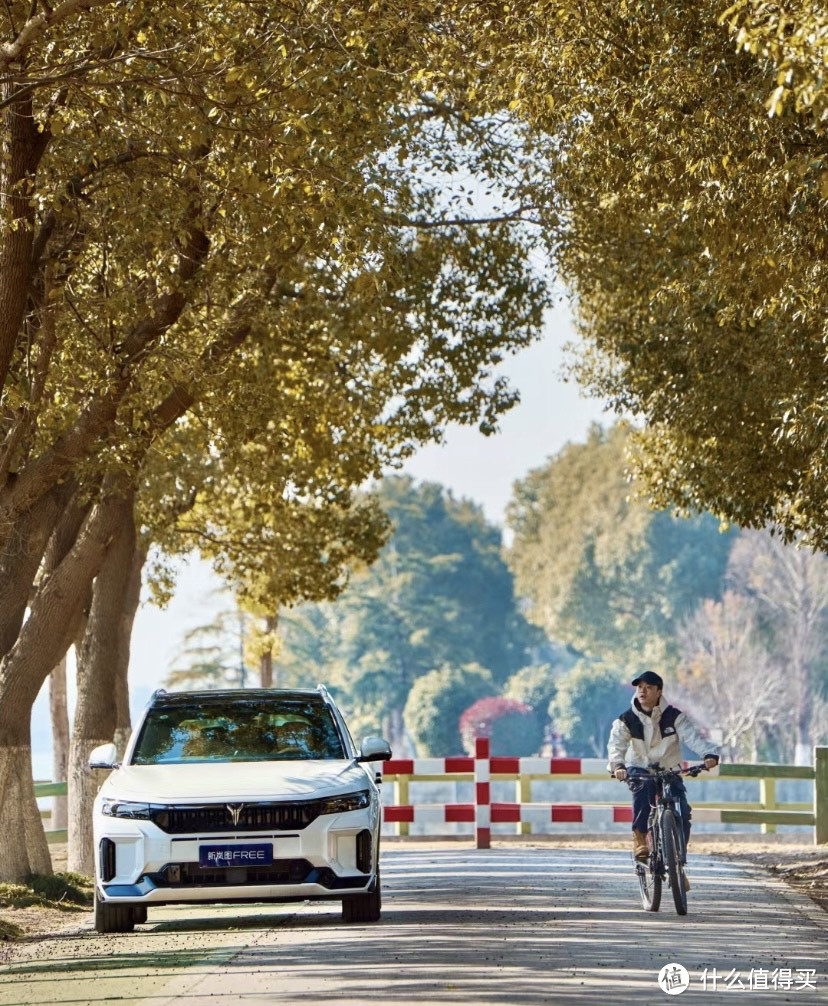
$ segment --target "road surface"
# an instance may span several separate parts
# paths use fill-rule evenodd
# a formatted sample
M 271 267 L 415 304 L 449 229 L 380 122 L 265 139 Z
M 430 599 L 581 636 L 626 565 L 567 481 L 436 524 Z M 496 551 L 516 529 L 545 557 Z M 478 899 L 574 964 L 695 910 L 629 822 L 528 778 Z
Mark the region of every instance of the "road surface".
M 501 847 L 486 852 L 461 847 L 434 849 L 388 845 L 382 854 L 384 918 L 372 925 L 343 925 L 338 904 L 202 906 L 151 910 L 149 921 L 130 934 L 105 936 L 94 933 L 90 921 L 47 941 L 27 946 L 0 971 L 0 1006 L 132 1003 L 142 1006 L 228 1006 L 232 1004 L 462 1004 L 477 1006 L 548 1003 L 557 1006 L 647 1006 L 672 1002 L 741 1006 L 828 1003 L 828 944 L 825 914 L 765 874 L 703 855 L 690 860 L 692 885 L 688 916 L 677 917 L 667 890 L 659 914 L 641 911 L 629 855 L 616 850 Z M 689 986 L 672 967 L 663 976 L 667 993 L 657 981 L 660 970 L 674 963 L 687 969 Z

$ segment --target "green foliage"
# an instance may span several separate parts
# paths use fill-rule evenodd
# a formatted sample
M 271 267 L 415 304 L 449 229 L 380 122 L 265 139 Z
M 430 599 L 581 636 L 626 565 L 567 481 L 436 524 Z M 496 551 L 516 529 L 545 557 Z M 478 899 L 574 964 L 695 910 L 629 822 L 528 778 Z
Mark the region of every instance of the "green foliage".
M 0 66 L 16 65 L 0 109 L 7 132 L 0 172 L 4 208 L 0 228 L 0 545 L 55 486 L 70 484 L 85 501 L 124 483 L 139 487 L 143 538 L 168 553 L 200 548 L 244 597 L 271 604 L 334 597 L 346 581 L 350 561 L 371 562 L 385 538 L 386 526 L 371 502 L 354 501 L 354 489 L 436 437 L 450 421 L 476 424 L 489 433 L 517 396 L 492 370 L 504 355 L 526 345 L 539 333 L 549 290 L 530 259 L 538 240 L 514 181 L 533 169 L 498 114 L 471 115 L 425 92 L 418 66 L 432 14 L 403 4 L 356 6 L 344 22 L 341 4 L 327 0 L 291 9 L 229 0 L 154 4 L 150 25 L 142 5 L 101 11 L 71 4 L 46 18 L 16 7 L 5 23 Z M 468 179 L 474 178 L 509 205 L 479 216 L 468 204 Z M 159 595 L 170 588 L 161 566 Z
M 531 710 L 525 714 L 513 712 L 504 714 L 494 720 L 490 737 L 490 750 L 493 755 L 504 755 L 522 757 L 532 756 L 539 753 L 544 739 L 544 731 L 540 716 L 535 711 Z
M 493 681 L 491 673 L 478 665 L 467 664 L 462 666 L 431 671 L 418 678 L 410 690 L 403 713 L 407 728 L 413 739 L 419 756 L 449 756 L 463 750 L 459 729 L 459 719 L 464 710 L 476 700 L 491 692 Z
M 486 521 L 478 505 L 455 499 L 437 484 L 416 485 L 411 478 L 398 476 L 385 478 L 376 489 L 378 500 L 395 531 L 375 564 L 353 576 L 348 587 L 334 605 L 304 606 L 282 615 L 281 630 L 284 642 L 277 668 L 309 682 L 325 667 L 352 710 L 380 721 L 402 708 L 414 682 L 436 666 L 477 663 L 490 669 L 495 681 L 500 682 L 525 663 L 532 649 L 542 642 L 542 635 L 525 621 L 517 606 L 510 573 L 501 556 L 500 530 Z
M 583 659 L 559 679 L 557 692 L 548 709 L 555 729 L 561 736 L 568 756 L 603 757 L 606 753 L 611 723 L 629 706 L 632 693 L 617 669 L 602 663 Z
M 489 738 L 491 755 L 529 756 L 537 754 L 543 742 L 544 733 L 542 720 L 535 710 L 517 700 L 499 696 L 486 696 L 473 703 L 460 715 L 459 728 L 463 747 L 467 754 L 474 754 L 476 737 Z
M 511 5 L 459 3 L 468 34 L 457 33 L 486 69 L 481 84 L 490 102 L 509 107 L 538 128 L 537 149 L 547 171 L 547 197 L 539 212 L 563 279 L 572 292 L 585 345 L 575 372 L 601 397 L 647 423 L 636 464 L 647 490 L 659 504 L 710 512 L 746 527 L 777 523 L 789 536 L 802 532 L 820 548 L 828 548 L 828 428 L 824 387 L 824 321 L 828 311 L 828 254 L 824 218 L 828 181 L 826 138 L 826 10 L 812 0 L 773 5 L 759 0 L 687 0 L 655 5 L 647 0 L 563 2 L 554 7 L 529 0 Z
M 507 516 L 515 538 L 508 558 L 515 573 L 517 590 L 531 601 L 530 615 L 547 631 L 548 635 L 594 657 L 610 660 L 619 666 L 658 667 L 673 657 L 675 626 L 705 597 L 719 597 L 732 536 L 720 532 L 716 521 L 708 515 L 687 519 L 654 510 L 633 497 L 626 473 L 629 432 L 623 424 L 606 431 L 594 426 L 585 445 L 570 445 L 518 483 Z
M 503 684 L 502 696 L 524 703 L 544 717 L 549 704 L 556 691 L 556 678 L 575 663 L 575 658 L 561 650 L 561 661 L 553 666 L 549 664 L 530 665 L 516 672 Z

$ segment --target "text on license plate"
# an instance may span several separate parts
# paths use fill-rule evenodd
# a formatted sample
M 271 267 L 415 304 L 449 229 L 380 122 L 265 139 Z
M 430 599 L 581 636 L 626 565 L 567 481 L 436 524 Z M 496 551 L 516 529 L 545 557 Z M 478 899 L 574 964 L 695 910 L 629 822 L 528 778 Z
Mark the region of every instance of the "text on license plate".
M 271 844 L 246 844 L 239 843 L 220 845 L 200 845 L 199 850 L 199 864 L 203 867 L 223 867 L 258 866 L 271 865 L 273 861 L 273 850 Z

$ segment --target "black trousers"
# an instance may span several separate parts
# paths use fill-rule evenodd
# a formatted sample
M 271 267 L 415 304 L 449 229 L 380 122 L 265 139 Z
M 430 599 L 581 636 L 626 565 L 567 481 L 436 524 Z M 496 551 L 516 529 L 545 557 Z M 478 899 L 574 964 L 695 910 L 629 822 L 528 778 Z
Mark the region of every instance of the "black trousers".
M 650 811 L 655 801 L 655 783 L 646 771 L 633 769 L 628 770 L 633 799 L 633 818 L 632 829 L 643 833 L 647 833 Z M 686 791 L 683 780 L 679 779 L 672 784 L 672 789 L 678 796 L 686 846 L 689 841 L 691 822 L 691 808 L 687 800 Z

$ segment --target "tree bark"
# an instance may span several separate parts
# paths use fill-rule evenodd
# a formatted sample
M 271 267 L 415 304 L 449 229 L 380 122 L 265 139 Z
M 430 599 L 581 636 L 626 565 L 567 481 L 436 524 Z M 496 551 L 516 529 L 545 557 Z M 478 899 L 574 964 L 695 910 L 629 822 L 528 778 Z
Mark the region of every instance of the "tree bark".
M 21 882 L 30 874 L 50 874 L 52 870 L 51 859 L 40 813 L 34 793 L 32 769 L 30 723 L 30 707 L 17 695 L 3 704 L 3 736 L 0 745 L 0 799 L 2 803 L 5 832 L 4 841 L 0 842 L 0 879 L 12 882 Z M 18 720 L 15 729 L 8 729 L 5 720 Z
M 33 115 L 32 93 L 18 91 L 18 97 L 14 97 L 16 85 L 12 74 L 5 77 L 0 89 L 4 101 L 11 99 L 2 112 L 2 153 L 0 157 L 0 218 L 5 221 L 3 238 L 0 242 L 0 390 L 4 386 L 25 316 L 33 267 L 32 257 L 35 211 L 32 197 L 37 169 L 48 140 L 47 133 L 39 133 Z
M 49 855 L 42 824 L 35 800 L 31 766 L 30 718 L 32 706 L 46 678 L 71 644 L 92 581 L 103 562 L 109 544 L 117 527 L 117 495 L 108 495 L 98 502 L 89 515 L 74 545 L 52 574 L 45 578 L 31 602 L 30 613 L 14 645 L 0 663 L 0 818 L 9 830 L 0 852 L 0 881 L 21 881 L 29 872 L 50 872 Z
M 134 491 L 117 502 L 117 531 L 94 583 L 89 614 L 82 642 L 78 652 L 78 697 L 75 710 L 68 777 L 69 787 L 68 866 L 70 870 L 88 875 L 94 873 L 94 854 L 92 830 L 92 804 L 106 773 L 93 771 L 88 768 L 89 753 L 97 746 L 115 740 L 121 755 L 129 729 L 127 677 L 131 631 L 140 593 L 140 577 L 143 555 L 136 547 Z
M 147 549 L 137 543 L 137 530 L 134 526 L 133 517 L 133 536 L 135 543 L 127 585 L 123 600 L 119 624 L 120 637 L 116 670 L 116 717 L 115 742 L 119 758 L 123 757 L 131 731 L 131 722 L 128 675 L 131 650 L 131 641 L 134 623 L 140 601 L 143 568 L 147 558 Z
M 66 654 L 51 672 L 49 679 L 49 695 L 52 736 L 52 781 L 66 781 L 70 739 L 70 729 L 68 713 L 67 692 Z M 68 814 L 68 804 L 67 795 L 53 797 L 51 823 L 51 830 L 62 830 L 67 828 Z
M 34 582 L 50 537 L 72 491 L 67 484 L 56 488 L 39 502 L 12 530 L 10 539 L 0 554 L 0 660 L 10 651 L 18 636 L 30 601 Z
M 261 655 L 260 660 L 260 684 L 262 688 L 270 688 L 274 686 L 274 677 L 273 670 L 274 666 L 273 657 L 273 644 L 270 649 Z M 278 613 L 265 616 L 265 621 L 266 631 L 268 634 L 275 633 L 278 625 Z

